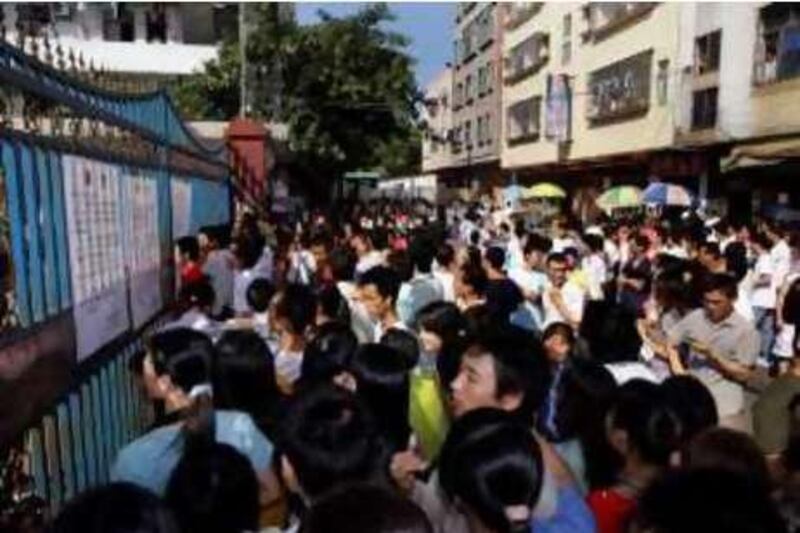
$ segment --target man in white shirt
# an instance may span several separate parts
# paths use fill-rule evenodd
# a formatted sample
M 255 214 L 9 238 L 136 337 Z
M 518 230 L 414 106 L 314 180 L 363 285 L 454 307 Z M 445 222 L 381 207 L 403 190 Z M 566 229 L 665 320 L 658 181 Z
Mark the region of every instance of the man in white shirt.
M 355 271 L 357 277 L 374 267 L 384 263 L 384 256 L 378 251 L 374 250 L 371 238 L 365 230 L 361 229 L 354 232 L 350 242 L 352 247 L 355 251 L 358 258 Z
M 525 307 L 534 321 L 534 327 L 537 331 L 542 329 L 544 321 L 542 306 L 542 297 L 548 283 L 548 278 L 544 270 L 545 259 L 551 246 L 551 240 L 536 233 L 529 235 L 524 250 L 524 262 L 523 267 L 509 271 L 509 276 L 519 287 L 525 299 Z
M 223 227 L 206 227 L 201 230 L 201 234 L 205 237 L 199 239 L 201 246 L 205 251 L 205 261 L 202 268 L 204 273 L 209 278 L 215 293 L 215 299 L 212 311 L 212 316 L 219 317 L 225 308 L 233 308 L 233 292 L 235 259 L 228 249 L 220 249 Z
M 438 248 L 433 270 L 433 275 L 438 279 L 442 286 L 443 292 L 443 300 L 449 302 L 455 302 L 455 273 L 457 270 L 457 264 L 455 251 L 450 244 L 445 243 Z
M 363 304 L 371 320 L 375 324 L 371 342 L 378 342 L 385 332 L 391 328 L 408 329 L 406 325 L 401 322 L 396 311 L 396 306 L 400 288 L 400 278 L 394 270 L 383 266 L 375 266 L 363 274 L 358 280 L 359 292 L 359 299 Z
M 753 271 L 751 301 L 756 327 L 760 336 L 760 362 L 766 365 L 770 363 L 771 351 L 775 333 L 775 310 L 777 299 L 777 291 L 775 281 L 776 275 L 776 266 L 770 251 L 770 241 L 765 233 L 758 232 L 751 237 L 751 245 L 756 256 L 756 261 Z
M 547 266 L 549 281 L 542 298 L 542 302 L 544 313 L 544 328 L 555 322 L 564 322 L 572 326 L 576 331 L 579 327 L 583 316 L 586 295 L 583 290 L 572 282 L 567 280 L 568 270 L 568 262 L 566 257 L 559 253 L 551 253 L 547 260 Z

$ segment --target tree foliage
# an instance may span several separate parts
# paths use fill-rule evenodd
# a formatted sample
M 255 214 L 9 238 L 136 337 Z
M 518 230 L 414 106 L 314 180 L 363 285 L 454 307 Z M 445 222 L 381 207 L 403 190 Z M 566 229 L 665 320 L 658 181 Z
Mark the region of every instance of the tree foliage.
M 420 99 L 413 73 L 413 61 L 406 53 L 407 37 L 385 29 L 394 17 L 385 4 L 368 5 L 352 16 L 337 18 L 320 11 L 320 23 L 303 26 L 281 16 L 279 4 L 250 4 L 247 16 L 252 28 L 248 35 L 248 89 L 253 88 L 254 94 L 250 116 L 283 122 L 289 125 L 290 146 L 302 171 L 329 179 L 347 170 L 380 168 L 391 175 L 417 172 L 419 164 L 419 138 L 416 109 Z M 222 46 L 218 60 L 208 63 L 202 75 L 185 81 L 173 90 L 179 106 L 190 115 L 229 119 L 239 110 L 239 64 L 238 43 L 230 40 Z

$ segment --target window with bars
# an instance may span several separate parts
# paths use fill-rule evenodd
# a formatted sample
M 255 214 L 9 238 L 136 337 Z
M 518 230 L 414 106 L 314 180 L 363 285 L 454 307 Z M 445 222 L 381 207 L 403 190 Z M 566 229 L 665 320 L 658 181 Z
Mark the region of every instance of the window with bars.
M 796 3 L 772 3 L 761 9 L 759 15 L 756 57 L 754 68 L 754 84 L 759 85 L 782 81 L 800 76 L 800 5 Z
M 533 74 L 543 67 L 547 62 L 549 58 L 549 36 L 545 33 L 537 32 L 523 42 L 512 48 L 505 60 L 505 69 L 506 73 L 505 80 L 505 84 L 513 84 Z
M 696 38 L 695 44 L 695 74 L 700 75 L 718 71 L 720 63 L 721 29 Z
M 693 92 L 692 123 L 692 130 L 698 130 L 707 129 L 715 127 L 717 122 L 718 100 L 718 88 L 713 87 L 706 89 L 700 90 Z
M 540 126 L 541 96 L 536 96 L 531 98 L 518 102 L 510 106 L 507 110 L 507 123 L 506 140 L 510 145 L 536 141 L 540 135 Z

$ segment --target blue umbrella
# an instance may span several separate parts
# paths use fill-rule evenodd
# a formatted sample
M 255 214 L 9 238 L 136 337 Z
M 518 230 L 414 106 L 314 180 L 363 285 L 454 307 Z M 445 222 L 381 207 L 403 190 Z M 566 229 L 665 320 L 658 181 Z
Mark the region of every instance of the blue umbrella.
M 643 201 L 647 204 L 688 207 L 692 205 L 693 197 L 683 186 L 668 183 L 656 182 L 649 185 L 643 192 Z

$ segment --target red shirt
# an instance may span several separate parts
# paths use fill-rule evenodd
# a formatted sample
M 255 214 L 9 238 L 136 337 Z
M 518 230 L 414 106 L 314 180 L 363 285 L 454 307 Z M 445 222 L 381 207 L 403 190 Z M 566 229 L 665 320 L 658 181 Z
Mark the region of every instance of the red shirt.
M 191 261 L 183 265 L 180 272 L 181 280 L 181 286 L 185 286 L 203 279 L 204 275 L 198 263 Z
M 593 490 L 587 497 L 587 502 L 595 517 L 598 533 L 624 533 L 627 529 L 630 521 L 636 509 L 636 500 L 611 489 Z

